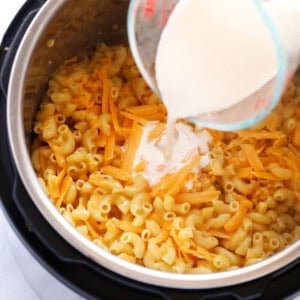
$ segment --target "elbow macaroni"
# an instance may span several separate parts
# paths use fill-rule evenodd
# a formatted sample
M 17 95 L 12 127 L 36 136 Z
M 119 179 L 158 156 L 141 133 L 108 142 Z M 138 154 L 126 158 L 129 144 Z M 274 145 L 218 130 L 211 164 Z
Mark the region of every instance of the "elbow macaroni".
M 181 273 L 206 273 L 232 269 L 253 263 L 271 255 L 300 238 L 300 101 L 300 88 L 295 88 L 300 81 L 298 76 L 290 83 L 277 108 L 261 123 L 250 129 L 237 132 L 220 132 L 208 129 L 213 141 L 210 146 L 210 164 L 198 174 L 186 174 L 181 188 L 174 187 L 172 194 L 154 194 L 148 183 L 138 171 L 143 168 L 142 163 L 134 176 L 123 168 L 123 153 L 134 126 L 143 126 L 146 122 L 156 120 L 164 126 L 167 111 L 142 78 L 127 48 L 120 46 L 109 47 L 101 43 L 92 56 L 83 55 L 65 62 L 52 76 L 47 94 L 36 115 L 34 130 L 36 137 L 32 144 L 32 163 L 42 187 L 64 217 L 80 232 L 99 246 L 125 260 L 159 270 Z

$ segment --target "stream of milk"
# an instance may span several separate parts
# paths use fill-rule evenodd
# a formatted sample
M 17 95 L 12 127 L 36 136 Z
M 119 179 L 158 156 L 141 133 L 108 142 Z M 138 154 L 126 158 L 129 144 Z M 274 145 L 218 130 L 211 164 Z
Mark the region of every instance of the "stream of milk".
M 181 0 L 177 5 L 168 22 L 162 34 L 157 53 L 156 62 L 156 76 L 158 85 L 163 101 L 167 108 L 168 114 L 167 130 L 159 140 L 149 142 L 148 134 L 154 125 L 145 126 L 143 137 L 135 157 L 135 165 L 142 161 L 146 162 L 146 168 L 143 173 L 151 185 L 157 183 L 165 174 L 175 172 L 185 164 L 186 157 L 200 153 L 204 155 L 200 166 L 205 166 L 209 161 L 207 156 L 209 139 L 207 132 L 195 134 L 189 125 L 176 124 L 177 119 L 202 114 L 211 113 L 228 108 L 255 92 L 276 76 L 278 69 L 278 64 L 274 42 L 267 27 L 252 0 Z M 272 0 L 264 3 L 266 10 L 269 14 L 281 38 L 281 42 L 290 63 L 291 73 L 298 66 L 300 49 L 300 0 Z
M 156 76 L 158 85 L 163 101 L 167 107 L 169 120 L 216 112 L 232 106 L 260 89 L 276 75 L 278 68 L 275 46 L 268 29 L 252 0 L 181 0 L 177 5 L 170 18 L 162 34 L 159 44 L 156 59 Z M 296 55 L 300 54 L 300 0 L 272 0 L 263 4 L 272 18 L 286 51 L 287 56 Z

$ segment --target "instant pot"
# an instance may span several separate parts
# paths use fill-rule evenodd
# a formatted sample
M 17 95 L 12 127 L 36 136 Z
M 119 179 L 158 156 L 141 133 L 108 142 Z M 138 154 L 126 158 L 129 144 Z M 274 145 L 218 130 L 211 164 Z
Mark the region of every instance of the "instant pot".
M 277 254 L 256 264 L 239 269 L 230 271 L 203 275 L 171 274 L 152 270 L 126 262 L 101 249 L 86 239 L 69 224 L 54 207 L 42 190 L 30 162 L 29 147 L 31 140 L 34 114 L 45 90 L 50 75 L 64 60 L 92 47 L 103 40 L 106 44 L 126 43 L 126 18 L 129 0 L 28 0 L 13 20 L 2 41 L 0 57 L 0 88 L 1 92 L 0 113 L 1 135 L 0 144 L 0 189 L 1 203 L 11 224 L 24 244 L 40 263 L 66 285 L 85 297 L 100 299 L 118 299 L 122 297 L 137 299 L 252 299 L 260 298 L 269 299 L 280 299 L 292 296 L 300 291 L 300 241 L 296 242 Z

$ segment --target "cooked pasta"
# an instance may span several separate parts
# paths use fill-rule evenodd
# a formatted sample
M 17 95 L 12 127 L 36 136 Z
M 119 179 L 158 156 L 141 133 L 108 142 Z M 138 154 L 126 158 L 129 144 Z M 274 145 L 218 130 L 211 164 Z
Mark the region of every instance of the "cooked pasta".
M 156 121 L 148 136 L 150 142 L 161 137 L 166 128 L 166 109 L 141 77 L 127 48 L 123 46 L 109 47 L 101 43 L 94 52 L 69 59 L 52 75 L 46 95 L 36 115 L 34 130 L 36 137 L 32 144 L 32 163 L 42 187 L 62 215 L 81 233 L 97 245 L 130 262 L 163 271 L 182 273 L 206 273 L 232 269 L 254 263 L 275 253 L 300 238 L 300 76 L 296 75 L 290 83 L 279 105 L 264 121 L 252 128 L 236 132 L 223 132 L 208 130 L 211 140 L 209 147 L 209 163 L 196 173 L 194 166 L 203 158 L 201 154 L 188 158 L 186 164 L 179 169 L 164 176 L 153 186 L 142 175 L 146 161 L 134 165 L 134 157 L 142 137 L 144 125 Z M 188 123 L 195 132 L 199 129 Z

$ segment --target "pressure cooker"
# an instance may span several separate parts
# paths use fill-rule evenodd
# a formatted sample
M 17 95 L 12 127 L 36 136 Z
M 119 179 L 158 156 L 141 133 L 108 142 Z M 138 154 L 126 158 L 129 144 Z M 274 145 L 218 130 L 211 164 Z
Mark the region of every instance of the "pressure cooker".
M 122 43 L 127 43 L 126 19 L 129 0 L 28 0 L 15 17 L 8 29 L 1 44 L 0 63 L 0 89 L 1 93 L 0 106 L 1 137 L 0 142 L 0 193 L 2 206 L 12 227 L 29 250 L 41 264 L 65 284 L 87 298 L 110 299 L 128 298 L 159 299 L 251 299 L 261 298 L 278 299 L 291 296 L 300 290 L 300 240 L 280 252 L 253 265 L 229 271 L 209 274 L 174 274 L 152 270 L 132 264 L 114 256 L 89 241 L 72 227 L 58 212 L 43 191 L 34 172 L 29 155 L 29 148 L 33 133 L 33 123 L 34 115 L 45 91 L 50 76 L 63 61 L 83 51 L 88 50 L 100 42 L 104 42 L 110 45 Z

